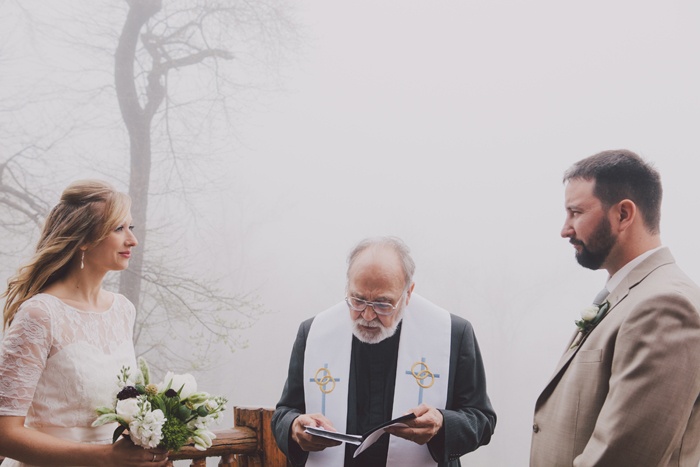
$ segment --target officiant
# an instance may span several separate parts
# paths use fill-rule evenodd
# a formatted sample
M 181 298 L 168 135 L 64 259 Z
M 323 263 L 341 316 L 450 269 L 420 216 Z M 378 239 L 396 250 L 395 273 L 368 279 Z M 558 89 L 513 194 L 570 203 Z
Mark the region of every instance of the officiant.
M 294 466 L 459 466 L 461 456 L 489 442 L 496 424 L 496 416 L 486 391 L 485 374 L 479 348 L 471 324 L 464 319 L 448 312 L 415 293 L 413 278 L 415 266 L 408 247 L 395 236 L 364 239 L 352 250 L 348 258 L 346 296 L 344 300 L 301 324 L 292 351 L 286 383 L 272 420 L 272 427 L 278 445 Z M 417 416 L 404 427 L 392 427 L 374 444 L 354 458 L 355 444 L 344 444 L 304 432 L 306 426 L 317 426 L 328 430 L 360 435 L 383 423 L 410 412 Z

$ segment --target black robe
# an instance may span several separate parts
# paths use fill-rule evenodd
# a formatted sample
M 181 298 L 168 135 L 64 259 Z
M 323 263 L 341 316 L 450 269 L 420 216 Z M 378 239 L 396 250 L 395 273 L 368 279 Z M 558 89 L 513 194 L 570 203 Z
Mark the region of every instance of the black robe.
M 355 416 L 348 415 L 347 433 L 363 434 L 392 418 L 393 401 L 401 323 L 393 336 L 375 344 L 363 343 L 353 335 L 350 374 L 349 395 L 354 393 L 355 397 L 348 397 L 348 412 Z M 389 441 L 389 434 L 383 434 L 379 440 L 356 458 L 352 457 L 357 446 L 349 443 L 345 444 L 345 466 L 385 467 Z

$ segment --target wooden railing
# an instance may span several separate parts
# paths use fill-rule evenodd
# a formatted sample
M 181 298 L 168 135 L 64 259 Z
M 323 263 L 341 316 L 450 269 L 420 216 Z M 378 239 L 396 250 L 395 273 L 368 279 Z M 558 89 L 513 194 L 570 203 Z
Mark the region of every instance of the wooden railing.
M 274 410 L 265 408 L 234 407 L 234 427 L 229 429 L 213 430 L 217 436 L 213 441 L 212 447 L 205 451 L 200 451 L 191 446 L 186 446 L 177 452 L 169 454 L 170 466 L 174 460 L 191 460 L 190 467 L 206 467 L 206 458 L 219 457 L 218 467 L 288 467 L 287 461 L 284 455 L 278 448 L 272 434 L 270 423 Z M 4 458 L 0 456 L 0 465 Z
M 264 408 L 234 407 L 234 427 L 229 429 L 213 430 L 217 436 L 213 441 L 212 447 L 205 451 L 199 451 L 191 446 L 186 446 L 176 453 L 171 453 L 169 457 L 171 461 L 178 460 L 191 460 L 190 467 L 206 467 L 206 458 L 219 457 L 218 467 L 284 467 L 288 466 L 286 458 L 278 448 L 274 439 L 270 425 L 273 410 Z

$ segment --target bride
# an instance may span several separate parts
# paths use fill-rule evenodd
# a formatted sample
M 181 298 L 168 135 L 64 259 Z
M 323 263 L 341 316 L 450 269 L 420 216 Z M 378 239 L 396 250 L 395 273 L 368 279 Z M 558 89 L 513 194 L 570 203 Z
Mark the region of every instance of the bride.
M 1 466 L 167 466 L 167 452 L 159 449 L 146 450 L 135 445 L 126 437 L 111 445 L 115 424 L 94 428 L 90 425 L 96 417 L 95 407 L 112 405 L 116 389 L 116 378 L 122 366 L 136 367 L 132 337 L 135 314 L 135 308 L 124 296 L 106 291 L 101 286 L 107 271 L 120 271 L 127 268 L 133 247 L 138 243 L 132 231 L 129 197 L 100 180 L 77 181 L 67 187 L 46 220 L 34 257 L 8 283 L 4 308 L 4 335 L 0 349 L 0 456 L 8 457 Z

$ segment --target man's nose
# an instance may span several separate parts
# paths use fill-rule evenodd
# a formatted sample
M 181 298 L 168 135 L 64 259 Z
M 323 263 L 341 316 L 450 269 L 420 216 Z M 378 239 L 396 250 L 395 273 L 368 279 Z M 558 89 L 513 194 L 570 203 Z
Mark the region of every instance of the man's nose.
M 574 230 L 569 221 L 567 219 L 564 224 L 561 230 L 560 235 L 564 238 L 569 238 L 574 236 Z
M 371 321 L 377 317 L 377 315 L 374 310 L 373 306 L 368 304 L 362 312 L 361 314 L 363 318 L 367 321 Z M 364 314 L 368 313 L 368 315 L 367 316 Z

